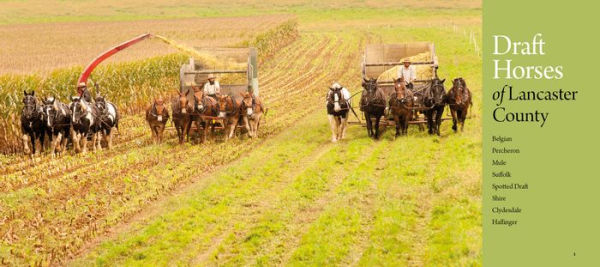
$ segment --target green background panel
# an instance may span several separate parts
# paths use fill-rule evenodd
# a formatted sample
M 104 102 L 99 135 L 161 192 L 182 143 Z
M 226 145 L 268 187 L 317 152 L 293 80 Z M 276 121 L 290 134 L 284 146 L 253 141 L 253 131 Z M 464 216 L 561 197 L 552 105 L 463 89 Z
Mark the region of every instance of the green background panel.
M 593 1 L 509 1 L 484 1 L 483 10 L 484 53 L 483 64 L 484 83 L 483 162 L 483 187 L 484 266 L 600 266 L 598 254 L 600 235 L 597 192 L 600 184 L 598 169 L 598 100 L 600 96 L 597 48 L 600 40 L 598 36 L 599 4 Z M 549 117 L 543 128 L 537 123 L 497 123 L 491 117 L 496 104 L 491 95 L 505 84 L 513 85 L 514 90 L 578 90 L 577 101 L 530 102 L 506 102 L 502 105 L 512 112 L 550 112 Z M 563 66 L 564 78 L 559 80 L 519 80 L 493 79 L 493 59 L 513 59 L 512 65 Z M 493 34 L 509 35 L 513 41 L 531 41 L 535 33 L 543 33 L 545 55 L 493 55 Z M 507 191 L 500 193 L 509 199 L 505 202 L 495 202 L 491 200 L 493 193 L 491 183 L 503 181 L 529 184 L 529 191 Z M 520 214 L 500 216 L 491 212 L 493 206 L 520 207 L 524 211 Z M 521 149 L 521 154 L 491 154 L 491 146 Z M 517 219 L 519 224 L 509 227 L 490 224 L 493 218 Z M 504 180 L 491 177 L 491 171 L 510 170 L 513 177 Z M 514 141 L 501 144 L 492 142 L 492 135 L 510 136 Z M 505 167 L 492 166 L 492 159 L 505 159 L 509 164 Z

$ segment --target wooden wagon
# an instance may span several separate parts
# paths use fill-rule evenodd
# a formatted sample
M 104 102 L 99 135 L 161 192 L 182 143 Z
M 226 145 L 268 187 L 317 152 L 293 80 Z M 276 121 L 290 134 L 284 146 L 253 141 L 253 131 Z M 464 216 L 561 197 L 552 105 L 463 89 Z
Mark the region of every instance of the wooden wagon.
M 221 94 L 235 96 L 242 92 L 253 92 L 254 95 L 259 96 L 257 52 L 255 48 L 195 48 L 199 52 L 213 56 L 219 62 L 219 66 L 225 66 L 225 68 L 217 69 L 209 63 L 205 61 L 196 59 L 192 57 L 187 64 L 183 64 L 180 69 L 180 92 L 187 92 L 188 101 L 193 102 L 194 100 L 192 85 L 202 87 L 207 80 L 209 74 L 215 74 L 220 85 Z M 223 118 L 202 116 L 206 120 L 222 121 Z M 220 126 L 214 128 L 223 128 L 223 122 Z M 191 116 L 200 116 L 196 113 Z
M 417 77 L 417 79 L 414 83 L 415 88 L 423 87 L 432 81 L 433 77 L 437 77 L 438 60 L 435 51 L 435 47 L 433 43 L 427 42 L 415 42 L 411 43 L 385 44 L 370 44 L 366 46 L 363 56 L 361 66 L 363 79 L 378 78 L 385 72 L 395 67 L 403 64 L 402 59 L 415 56 L 424 53 L 431 56 L 421 61 L 412 61 L 411 65 L 421 66 L 419 68 L 425 67 L 426 72 L 420 71 L 421 77 Z M 393 79 L 387 79 L 377 79 L 378 88 L 382 89 L 386 98 L 386 103 L 388 103 L 389 98 L 394 91 Z M 422 124 L 426 122 L 422 115 L 409 122 L 411 124 Z M 394 124 L 393 120 L 388 119 L 388 114 L 382 122 L 383 127 Z M 421 107 L 417 106 L 414 110 L 423 110 L 427 107 Z M 360 121 L 354 123 L 365 125 L 365 123 Z

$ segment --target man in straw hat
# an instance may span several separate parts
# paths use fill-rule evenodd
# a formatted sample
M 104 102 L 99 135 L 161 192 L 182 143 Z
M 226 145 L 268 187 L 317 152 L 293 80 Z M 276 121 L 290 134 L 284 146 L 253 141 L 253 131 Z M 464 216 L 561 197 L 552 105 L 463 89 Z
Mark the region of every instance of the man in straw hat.
M 398 68 L 398 79 L 403 77 L 407 88 L 412 90 L 413 88 L 413 83 L 416 79 L 416 71 L 415 67 L 411 65 L 411 61 L 408 59 L 404 59 L 403 64 L 403 65 Z
M 215 75 L 211 73 L 210 75 L 209 73 L 207 80 L 208 80 L 204 85 L 203 90 L 204 94 L 214 98 L 217 99 L 217 95 L 221 94 L 220 93 L 220 87 L 219 83 L 215 80 Z
M 85 82 L 80 82 L 77 87 L 77 91 L 79 95 L 79 96 L 83 97 L 85 101 L 90 102 L 92 101 L 92 98 L 90 93 L 88 89 L 87 91 L 87 87 Z

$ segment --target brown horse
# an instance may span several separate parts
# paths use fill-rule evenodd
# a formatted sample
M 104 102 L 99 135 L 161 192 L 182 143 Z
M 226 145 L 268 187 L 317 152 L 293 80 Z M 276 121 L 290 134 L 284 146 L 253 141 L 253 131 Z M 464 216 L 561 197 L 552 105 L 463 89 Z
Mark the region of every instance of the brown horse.
M 172 109 L 173 123 L 176 129 L 178 136 L 180 145 L 184 143 L 186 136 L 189 140 L 189 133 L 191 126 L 191 118 L 190 113 L 192 113 L 193 108 L 188 102 L 187 93 L 188 95 L 189 90 L 185 92 L 178 92 L 179 95 L 173 98 L 171 107 Z
M 162 96 L 157 98 L 155 98 L 153 104 L 147 108 L 146 113 L 146 120 L 150 127 L 152 134 L 153 141 L 156 143 L 161 143 L 163 138 L 163 133 L 167 122 L 169 118 L 169 113 L 165 106 Z
M 457 122 L 460 123 L 460 128 L 463 132 L 464 125 L 467 115 L 469 107 L 472 106 L 472 100 L 470 91 L 467 87 L 466 83 L 462 77 L 460 77 L 453 80 L 453 87 L 451 88 L 446 96 L 446 101 L 449 105 L 453 120 L 453 124 L 452 128 L 456 133 L 457 129 Z
M 262 102 L 258 96 L 253 96 L 253 94 L 249 92 L 243 92 L 239 94 L 243 97 L 241 105 L 241 109 L 243 122 L 248 132 L 248 136 L 252 138 L 254 137 L 258 137 L 258 129 L 260 124 L 260 120 L 263 114 L 264 108 Z
M 403 78 L 394 81 L 394 85 L 395 91 L 390 97 L 389 102 L 390 110 L 393 116 L 396 126 L 396 130 L 395 137 L 398 137 L 400 135 L 406 135 L 409 121 L 413 115 L 412 108 L 414 105 L 414 96 L 412 92 L 406 88 Z
M 225 95 L 219 95 L 218 98 L 218 107 L 219 113 L 218 117 L 222 118 L 224 122 L 225 130 L 225 141 L 234 136 L 235 130 L 240 119 L 240 113 L 241 102 L 242 102 L 240 97 Z
M 203 94 L 203 90 L 195 90 L 194 95 L 194 102 L 195 100 L 194 108 L 194 112 L 196 119 L 195 121 L 198 134 L 200 131 L 200 126 L 203 125 L 204 132 L 202 136 L 201 142 L 205 142 L 207 137 L 209 133 L 209 126 L 213 126 L 212 127 L 214 131 L 214 124 L 212 119 L 204 119 L 210 117 L 218 117 L 218 108 L 217 101 L 212 97 Z

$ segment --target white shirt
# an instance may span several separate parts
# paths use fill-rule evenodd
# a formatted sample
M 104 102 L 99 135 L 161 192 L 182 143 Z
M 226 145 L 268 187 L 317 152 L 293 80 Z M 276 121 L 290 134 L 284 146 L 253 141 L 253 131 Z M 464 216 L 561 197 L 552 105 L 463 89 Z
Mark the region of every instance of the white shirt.
M 205 95 L 214 95 L 218 93 L 220 93 L 220 86 L 218 82 L 219 81 L 215 81 L 211 86 L 210 82 L 207 82 L 204 84 L 203 91 Z
M 399 78 L 403 77 L 406 84 L 408 84 L 416 80 L 416 70 L 414 66 L 412 65 L 411 65 L 407 68 L 402 65 L 399 69 L 398 67 L 398 78 Z

